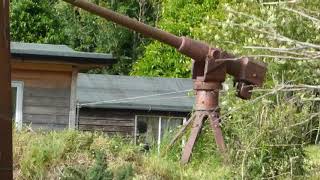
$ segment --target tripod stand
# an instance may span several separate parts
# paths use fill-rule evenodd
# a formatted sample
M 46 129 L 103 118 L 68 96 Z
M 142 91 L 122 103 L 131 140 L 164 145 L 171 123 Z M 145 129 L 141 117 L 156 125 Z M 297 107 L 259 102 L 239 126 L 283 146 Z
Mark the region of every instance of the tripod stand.
M 183 151 L 181 162 L 183 165 L 189 162 L 192 152 L 194 146 L 198 136 L 200 135 L 201 131 L 206 120 L 209 121 L 211 127 L 214 133 L 215 139 L 220 152 L 223 154 L 225 154 L 226 149 L 221 129 L 220 127 L 219 110 L 218 101 L 219 103 L 219 92 L 221 88 L 221 83 L 213 82 L 209 83 L 199 80 L 194 82 L 194 88 L 196 95 L 196 105 L 194 114 L 190 118 L 179 132 L 174 138 L 169 145 L 173 145 L 180 136 L 186 131 L 187 127 L 192 124 L 191 133 Z

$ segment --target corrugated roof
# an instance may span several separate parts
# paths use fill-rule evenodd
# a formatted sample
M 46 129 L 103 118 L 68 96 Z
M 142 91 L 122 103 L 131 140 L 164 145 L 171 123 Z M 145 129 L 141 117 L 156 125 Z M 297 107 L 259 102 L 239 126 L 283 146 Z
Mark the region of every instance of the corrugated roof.
M 30 43 L 12 42 L 11 45 L 11 53 L 13 57 L 33 58 L 37 59 L 37 58 L 50 60 L 51 59 L 56 61 L 59 60 L 63 61 L 80 63 L 87 64 L 110 64 L 114 63 L 115 60 L 111 54 L 96 53 L 80 52 L 76 51 L 69 47 L 65 45 L 61 45 L 43 44 Z
M 83 74 L 79 74 L 77 92 L 78 100 L 82 107 L 101 108 L 145 110 L 162 111 L 190 112 L 193 109 L 194 97 L 189 96 L 192 91 L 192 79 L 168 78 L 157 78 L 141 77 L 123 76 L 103 75 Z

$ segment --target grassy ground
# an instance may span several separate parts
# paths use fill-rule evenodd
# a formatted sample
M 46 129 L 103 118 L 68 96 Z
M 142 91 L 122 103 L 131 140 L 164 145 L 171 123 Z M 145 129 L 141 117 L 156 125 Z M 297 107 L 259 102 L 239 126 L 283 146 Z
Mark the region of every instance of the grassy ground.
M 72 131 L 55 132 L 45 133 L 38 133 L 23 131 L 14 135 L 14 173 L 16 179 L 93 179 L 153 179 L 212 179 L 211 173 L 215 170 L 215 177 L 218 179 L 230 176 L 228 168 L 216 165 L 211 167 L 212 163 L 204 162 L 199 166 L 190 165 L 185 167 L 181 166 L 178 162 L 166 157 L 159 157 L 157 152 L 153 152 L 145 153 L 138 147 L 132 144 L 130 140 L 119 137 L 107 137 L 98 133 L 87 133 Z
M 230 179 L 236 177 L 241 177 L 238 169 L 231 164 L 227 165 L 223 165 L 218 155 L 204 156 L 206 157 L 201 159 L 200 147 L 197 147 L 192 163 L 186 166 L 179 165 L 178 158 L 180 156 L 178 148 L 163 156 L 158 156 L 158 152 L 153 152 L 145 153 L 138 147 L 132 144 L 130 140 L 119 137 L 107 137 L 98 133 L 86 133 L 73 131 L 53 132 L 36 132 L 23 131 L 14 135 L 14 171 L 15 179 L 48 179 L 83 180 L 126 179 Z M 320 147 L 316 146 L 312 146 L 305 149 L 307 156 L 305 165 L 307 170 L 306 176 L 318 177 L 320 170 Z

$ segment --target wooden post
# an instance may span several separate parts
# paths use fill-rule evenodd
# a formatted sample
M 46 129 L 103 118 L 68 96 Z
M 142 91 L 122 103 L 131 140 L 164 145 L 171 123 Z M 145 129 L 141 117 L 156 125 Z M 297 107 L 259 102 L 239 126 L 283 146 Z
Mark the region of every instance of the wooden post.
M 1 0 L 0 3 L 0 179 L 4 179 L 8 180 L 13 179 L 13 174 L 12 145 L 12 125 L 11 92 L 11 77 L 10 54 L 9 26 L 9 0 Z
M 77 100 L 76 102 L 77 94 L 77 89 L 76 91 L 77 85 L 78 71 L 77 67 L 73 67 L 72 70 L 72 77 L 71 86 L 70 103 L 69 120 L 69 129 L 71 130 L 75 130 L 77 127 L 76 122 L 77 122 L 76 118 L 77 118 L 76 114 L 77 108 Z

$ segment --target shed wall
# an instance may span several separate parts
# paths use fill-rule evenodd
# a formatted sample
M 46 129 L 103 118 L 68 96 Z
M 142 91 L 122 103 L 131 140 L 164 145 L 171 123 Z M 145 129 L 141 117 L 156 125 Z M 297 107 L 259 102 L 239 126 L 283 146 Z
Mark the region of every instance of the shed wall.
M 151 111 L 153 112 L 147 111 L 128 110 L 118 109 L 110 109 L 88 108 L 81 108 L 79 112 L 78 126 L 79 130 L 86 131 L 100 131 L 104 132 L 108 134 L 119 134 L 131 136 L 134 136 L 135 120 L 135 115 L 164 116 L 187 117 L 189 113 L 169 112 Z
M 70 100 L 71 83 L 72 77 L 72 72 L 67 70 L 68 69 L 64 66 L 47 65 L 49 66 L 45 68 L 41 68 L 41 65 L 28 63 L 13 63 L 12 78 L 13 81 L 22 81 L 24 84 L 23 109 L 23 123 L 28 125 L 31 124 L 32 128 L 37 129 L 42 128 L 40 129 L 60 130 L 68 127 L 69 120 Z M 63 70 L 59 70 L 59 67 L 63 67 Z M 49 69 L 54 67 L 57 69 Z

